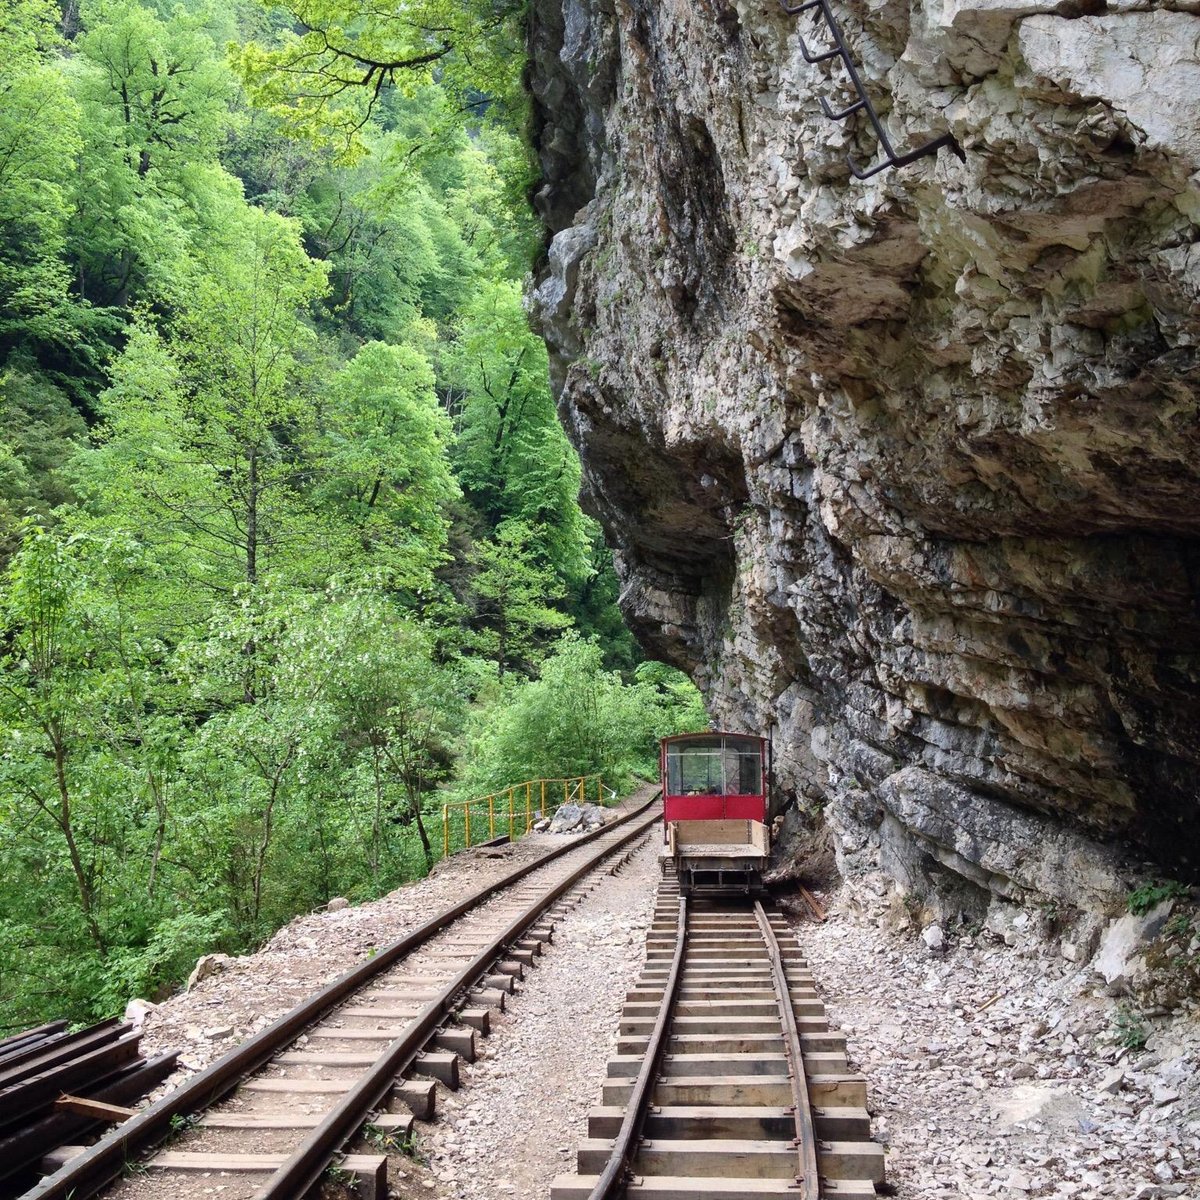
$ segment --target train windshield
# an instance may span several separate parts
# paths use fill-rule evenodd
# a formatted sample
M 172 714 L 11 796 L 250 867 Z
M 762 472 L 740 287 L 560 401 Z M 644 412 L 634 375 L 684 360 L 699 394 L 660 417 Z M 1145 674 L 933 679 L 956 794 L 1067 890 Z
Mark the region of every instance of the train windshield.
M 761 795 L 763 791 L 761 741 L 756 738 L 718 735 L 695 737 L 686 741 L 669 743 L 666 750 L 667 790 L 669 795 Z

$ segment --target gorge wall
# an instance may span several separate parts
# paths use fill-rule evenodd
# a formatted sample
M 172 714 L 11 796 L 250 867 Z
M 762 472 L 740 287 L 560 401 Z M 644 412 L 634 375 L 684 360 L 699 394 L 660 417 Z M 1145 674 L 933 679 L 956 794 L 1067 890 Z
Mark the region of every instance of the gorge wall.
M 877 149 L 861 114 L 838 125 L 821 115 L 820 96 L 839 109 L 849 96 L 840 68 L 803 61 L 799 34 L 815 49 L 831 44 L 811 14 L 791 18 L 772 0 L 534 0 L 531 81 L 543 178 L 535 200 L 552 236 L 533 305 L 550 346 L 562 413 L 584 462 L 585 498 L 615 547 L 626 616 L 649 651 L 686 669 L 703 686 L 718 726 L 774 730 L 778 786 L 806 808 L 822 807 L 848 878 L 890 878 L 968 910 L 999 896 L 1099 909 L 1117 903 L 1139 858 L 1174 876 L 1196 879 L 1200 838 L 1200 359 L 1200 1 L 840 0 L 836 10 L 898 149 L 951 130 L 964 150 L 856 182 L 844 160 L 871 161 Z

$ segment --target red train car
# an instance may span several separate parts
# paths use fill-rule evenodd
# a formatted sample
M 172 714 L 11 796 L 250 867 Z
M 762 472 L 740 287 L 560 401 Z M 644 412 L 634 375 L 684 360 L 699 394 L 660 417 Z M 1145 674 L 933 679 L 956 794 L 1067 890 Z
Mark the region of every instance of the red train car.
M 760 894 L 769 850 L 767 823 L 770 762 L 768 740 L 759 736 L 724 731 L 671 737 L 661 741 L 660 758 L 664 811 L 664 835 L 684 895 Z

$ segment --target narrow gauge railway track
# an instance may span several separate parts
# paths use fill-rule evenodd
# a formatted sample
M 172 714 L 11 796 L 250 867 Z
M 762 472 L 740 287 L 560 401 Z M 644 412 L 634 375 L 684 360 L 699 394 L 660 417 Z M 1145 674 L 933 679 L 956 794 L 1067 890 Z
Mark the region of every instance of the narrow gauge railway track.
M 781 914 L 759 903 L 686 900 L 670 875 L 660 888 L 643 971 L 623 1010 L 616 1056 L 609 1061 L 602 1106 L 590 1111 L 587 1140 L 578 1146 L 578 1173 L 555 1179 L 550 1200 L 820 1200 L 869 1200 L 883 1181 L 884 1149 L 871 1140 L 865 1079 L 848 1071 L 843 1034 L 831 1030 L 799 946 Z
M 123 1173 L 153 1174 L 153 1196 L 183 1197 L 211 1193 L 218 1172 L 223 1200 L 297 1200 L 318 1183 L 332 1163 L 355 1178 L 359 1196 L 387 1196 L 384 1154 L 345 1155 L 341 1152 L 369 1120 L 372 1131 L 393 1147 L 405 1144 L 415 1119 L 433 1118 L 436 1080 L 457 1088 L 460 1061 L 474 1059 L 476 1033 L 487 1033 L 490 1007 L 503 1010 L 506 995 L 551 938 L 555 906 L 581 897 L 586 877 L 606 862 L 612 871 L 628 859 L 661 814 L 656 794 L 616 821 L 554 849 L 469 896 L 351 970 L 68 1162 L 25 1194 L 25 1200 L 86 1200 Z

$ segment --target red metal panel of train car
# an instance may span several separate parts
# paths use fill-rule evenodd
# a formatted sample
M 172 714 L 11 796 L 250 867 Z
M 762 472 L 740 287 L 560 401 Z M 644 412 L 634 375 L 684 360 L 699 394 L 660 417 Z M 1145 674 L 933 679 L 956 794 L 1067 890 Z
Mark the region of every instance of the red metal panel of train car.
M 767 811 L 767 778 L 766 739 L 756 736 L 724 732 L 691 734 L 662 739 L 660 760 L 664 805 L 664 821 L 722 819 L 750 819 L 765 823 Z

